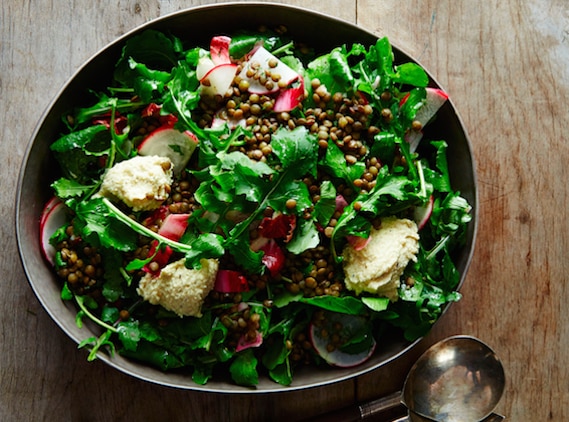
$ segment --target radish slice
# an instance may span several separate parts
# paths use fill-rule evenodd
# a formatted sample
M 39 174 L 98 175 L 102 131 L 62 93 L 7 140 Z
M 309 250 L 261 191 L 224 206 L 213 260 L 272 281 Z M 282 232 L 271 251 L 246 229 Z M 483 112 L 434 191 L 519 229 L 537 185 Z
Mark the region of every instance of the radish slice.
M 279 85 L 276 81 L 270 89 L 264 84 L 260 82 L 259 78 L 251 77 L 246 74 L 251 71 L 265 76 L 269 71 L 271 75 L 280 75 L 279 82 L 289 84 L 300 78 L 297 72 L 292 69 L 285 64 L 263 47 L 259 47 L 250 58 L 244 66 L 239 75 L 242 80 L 247 80 L 249 83 L 248 91 L 251 93 L 264 94 L 276 93 L 279 89 Z
M 231 63 L 231 60 L 229 54 L 229 49 L 231 38 L 224 36 L 217 36 L 213 37 L 210 43 L 210 52 L 213 63 L 216 65 Z
M 201 81 L 205 75 L 209 72 L 216 66 L 212 59 L 204 56 L 204 57 L 199 58 L 196 69 L 196 77 Z
M 434 204 L 434 199 L 433 195 L 431 195 L 427 204 L 423 206 L 417 206 L 414 211 L 414 220 L 417 224 L 418 230 L 421 230 L 426 224 L 430 218 L 433 210 Z
M 435 115 L 437 112 L 448 99 L 448 94 L 440 89 L 427 87 L 426 90 L 426 98 L 423 104 L 417 111 L 415 118 L 418 121 L 425 127 L 429 122 Z
M 240 126 L 244 128 L 246 127 L 246 122 L 245 118 L 236 119 L 227 116 L 227 111 L 223 108 L 216 113 L 212 119 L 211 128 L 220 128 L 226 123 L 230 129 L 234 129 Z
M 284 239 L 285 242 L 289 242 L 292 238 L 296 227 L 296 216 L 293 214 L 291 215 L 280 213 L 278 215 L 271 217 L 266 217 L 260 222 L 259 229 L 260 235 L 267 238 L 276 239 Z
M 262 263 L 266 266 L 272 276 L 274 277 L 278 275 L 285 264 L 286 258 L 284 253 L 280 246 L 276 242 L 275 240 L 271 239 L 259 249 L 264 252 L 262 259 Z
M 296 108 L 302 101 L 304 97 L 304 81 L 300 76 L 298 79 L 299 82 L 297 86 L 289 88 L 281 92 L 278 96 L 273 107 L 274 112 L 285 112 L 290 111 Z
M 239 352 L 242 350 L 253 347 L 260 347 L 263 341 L 263 337 L 261 333 L 257 331 L 256 330 L 256 334 L 255 339 L 251 340 L 247 337 L 247 334 L 243 334 L 239 339 L 236 348 L 235 352 Z
M 217 273 L 214 288 L 215 291 L 223 293 L 236 293 L 250 290 L 249 289 L 249 286 L 246 278 L 240 273 L 238 271 L 221 269 Z
M 178 241 L 185 232 L 188 225 L 189 214 L 167 214 L 158 232 L 161 236 L 174 241 Z M 160 271 L 168 262 L 173 252 L 170 246 L 166 246 L 158 251 L 156 250 L 159 244 L 157 240 L 152 241 L 148 256 L 154 255 L 151 262 L 156 262 L 158 265 L 158 270 L 154 271 L 151 269 L 149 263 L 143 267 L 143 270 L 156 276 L 159 275 Z M 156 217 L 159 218 L 162 214 L 162 210 L 168 207 L 161 207 L 160 212 L 156 213 Z
M 428 124 L 438 111 L 448 99 L 448 94 L 442 90 L 437 88 L 427 87 L 426 90 L 426 97 L 423 103 L 416 113 L 415 120 L 421 123 L 421 126 L 424 127 Z M 415 152 L 423 136 L 423 132 L 420 130 L 413 130 L 409 129 L 405 135 L 405 139 L 410 145 L 410 152 Z M 409 94 L 400 101 L 399 105 L 401 106 L 406 102 Z
M 224 96 L 232 84 L 235 77 L 238 65 L 230 63 L 224 63 L 226 64 L 221 64 L 214 67 L 210 70 L 200 79 L 201 87 L 201 92 L 203 95 L 214 96 L 219 95 Z
M 348 242 L 353 248 L 354 250 L 359 251 L 365 248 L 370 241 L 371 239 L 371 235 L 366 238 L 354 235 L 347 235 L 346 238 Z
M 408 130 L 404 136 L 405 140 L 409 143 L 410 148 L 410 152 L 413 153 L 415 152 L 423 136 L 423 132 L 421 131 L 412 130 Z
M 360 316 L 336 313 L 326 311 L 324 318 L 317 323 L 312 322 L 310 326 L 310 336 L 312 344 L 317 353 L 329 364 L 333 366 L 347 368 L 361 364 L 371 357 L 376 347 L 376 341 L 372 337 L 369 342 L 369 347 L 362 351 L 357 353 L 348 353 L 335 346 L 331 346 L 330 340 L 336 333 L 340 338 L 341 345 L 349 342 L 353 336 L 358 334 L 365 328 L 366 320 Z
M 194 134 L 188 131 L 181 132 L 169 126 L 161 126 L 149 134 L 138 147 L 138 154 L 145 156 L 155 156 L 168 157 L 174 165 L 174 173 L 179 175 L 186 165 L 197 146 L 197 139 Z
M 42 253 L 45 258 L 51 265 L 55 264 L 56 249 L 51 245 L 49 241 L 52 235 L 67 222 L 66 206 L 58 198 L 53 197 L 45 205 L 40 218 L 40 241 Z
M 168 214 L 164 220 L 163 223 L 158 232 L 161 235 L 171 240 L 178 241 L 186 231 L 188 224 L 189 214 Z

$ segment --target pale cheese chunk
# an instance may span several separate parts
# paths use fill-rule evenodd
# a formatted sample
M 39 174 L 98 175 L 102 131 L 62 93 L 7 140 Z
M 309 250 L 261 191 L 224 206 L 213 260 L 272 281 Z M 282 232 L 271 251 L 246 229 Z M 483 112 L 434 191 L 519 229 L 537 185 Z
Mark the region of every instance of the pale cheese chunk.
M 157 209 L 168 197 L 173 179 L 172 173 L 173 167 L 169 158 L 156 156 L 136 156 L 132 158 L 118 163 L 109 169 L 104 176 L 99 195 L 120 200 L 135 211 L 145 211 Z
M 165 266 L 157 277 L 147 274 L 140 280 L 137 292 L 143 299 L 155 305 L 160 305 L 166 309 L 175 313 L 181 317 L 187 316 L 202 317 L 201 308 L 205 299 L 214 286 L 218 267 L 218 261 L 214 259 L 201 259 L 201 269 L 190 269 L 185 266 L 185 260 L 181 259 Z
M 400 278 L 410 261 L 416 261 L 419 247 L 419 236 L 417 226 L 413 221 L 406 219 L 389 218 L 382 219 L 380 228 L 371 230 L 369 241 L 363 249 L 357 250 L 349 244 L 343 250 L 343 264 L 346 288 L 358 294 L 365 292 L 376 294 L 394 301 L 398 299 L 398 289 L 400 285 Z

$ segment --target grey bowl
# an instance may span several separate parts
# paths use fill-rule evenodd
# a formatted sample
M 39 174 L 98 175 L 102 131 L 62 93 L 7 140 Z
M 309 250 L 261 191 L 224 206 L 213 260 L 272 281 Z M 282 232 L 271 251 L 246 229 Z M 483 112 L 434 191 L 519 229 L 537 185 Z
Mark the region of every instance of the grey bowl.
M 359 27 L 326 15 L 291 6 L 263 3 L 226 3 L 188 9 L 151 21 L 117 39 L 88 60 L 63 87 L 40 120 L 27 149 L 20 172 L 16 205 L 16 232 L 19 251 L 24 270 L 30 285 L 42 306 L 59 327 L 76 343 L 98 333 L 88 325 L 79 330 L 75 323 L 76 308 L 60 299 L 60 287 L 51 269 L 42 257 L 39 245 L 39 218 L 43 205 L 51 195 L 49 184 L 57 176 L 57 166 L 49 151 L 49 146 L 63 130 L 60 117 L 64 111 L 81 102 L 81 97 L 87 88 L 105 88 L 107 81 L 103 75 L 111 75 L 113 67 L 120 54 L 123 42 L 129 37 L 149 28 L 168 31 L 196 45 L 207 46 L 211 36 L 239 29 L 255 29 L 261 24 L 272 26 L 284 24 L 295 39 L 304 40 L 323 52 L 341 44 L 357 42 L 367 45 L 375 43 L 377 36 Z M 370 360 L 360 366 L 348 369 L 318 368 L 307 368 L 297 371 L 292 385 L 285 387 L 263 378 L 255 390 L 234 385 L 230 380 L 213 380 L 204 386 L 196 385 L 189 376 L 167 373 L 117 355 L 110 357 L 99 352 L 99 358 L 118 370 L 140 379 L 171 387 L 212 392 L 239 393 L 260 393 L 286 391 L 322 386 L 361 375 L 379 367 L 401 356 L 417 343 L 394 337 L 382 346 Z M 477 225 L 477 193 L 475 169 L 469 140 L 461 120 L 452 103 L 448 101 L 440 110 L 437 121 L 429 126 L 429 135 L 449 141 L 448 153 L 452 184 L 473 206 L 473 220 L 469 227 L 466 244 L 456 255 L 462 284 L 472 257 Z M 393 46 L 397 62 L 415 61 L 395 46 Z M 436 82 L 431 76 L 431 86 L 439 86 Z

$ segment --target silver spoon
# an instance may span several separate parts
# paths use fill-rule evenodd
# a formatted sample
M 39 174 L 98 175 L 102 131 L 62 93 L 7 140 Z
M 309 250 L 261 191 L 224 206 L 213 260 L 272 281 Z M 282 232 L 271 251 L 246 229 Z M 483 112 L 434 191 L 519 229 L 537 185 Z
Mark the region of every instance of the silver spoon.
M 420 357 L 411 369 L 404 384 L 402 401 L 409 410 L 421 416 L 442 422 L 463 421 L 480 421 L 490 416 L 500 400 L 505 386 L 505 374 L 501 363 L 494 352 L 480 340 L 469 336 L 454 336 L 446 339 L 432 346 Z
M 354 408 L 349 408 L 327 414 L 317 419 L 319 421 L 356 421 L 381 416 L 383 421 L 389 419 L 395 422 L 411 421 L 470 422 L 495 422 L 503 420 L 503 417 L 492 412 L 500 400 L 505 386 L 505 374 L 501 363 L 495 353 L 483 342 L 471 336 L 452 336 L 432 345 L 416 362 L 407 375 L 402 392 L 397 392 L 385 397 L 362 404 Z M 402 403 L 409 411 L 408 416 L 402 417 Z M 398 412 L 399 419 L 394 420 L 394 412 Z

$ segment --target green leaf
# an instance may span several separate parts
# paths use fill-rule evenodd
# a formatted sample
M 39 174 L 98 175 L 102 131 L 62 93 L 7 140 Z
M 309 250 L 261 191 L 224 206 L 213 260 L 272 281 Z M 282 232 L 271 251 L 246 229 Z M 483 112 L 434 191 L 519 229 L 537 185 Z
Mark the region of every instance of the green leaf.
M 323 226 L 327 225 L 334 214 L 336 210 L 336 197 L 337 195 L 336 190 L 332 182 L 327 179 L 320 184 L 320 198 L 314 205 L 313 216 L 317 222 Z
M 319 233 L 314 223 L 310 220 L 299 219 L 294 235 L 291 241 L 286 244 L 286 249 L 292 253 L 298 255 L 307 250 L 315 248 L 319 245 L 320 241 Z
M 408 62 L 395 67 L 396 72 L 393 76 L 393 81 L 403 84 L 407 84 L 419 87 L 426 87 L 429 82 L 428 76 L 423 68 L 416 63 Z
M 80 183 L 76 180 L 65 178 L 61 178 L 53 182 L 51 186 L 54 190 L 57 196 L 62 199 L 65 199 L 73 197 L 79 197 L 93 190 L 96 185 L 94 184 L 85 185 Z
M 239 385 L 248 386 L 254 386 L 258 384 L 259 376 L 256 368 L 258 362 L 251 348 L 242 351 L 237 354 L 229 369 L 233 380 Z
M 141 338 L 138 321 L 126 321 L 118 324 L 117 328 L 119 340 L 121 341 L 125 349 L 132 351 L 136 351 L 139 342 Z
M 137 237 L 135 232 L 129 227 L 116 218 L 116 216 L 106 205 L 100 197 L 89 201 L 78 204 L 76 211 L 75 227 L 84 239 L 88 240 L 91 244 L 124 252 L 128 252 L 134 250 L 136 246 Z
M 364 173 L 366 168 L 364 163 L 359 161 L 354 164 L 348 164 L 346 160 L 345 155 L 339 147 L 335 143 L 330 142 L 326 150 L 326 154 L 323 160 L 319 163 L 323 169 L 333 176 L 341 179 L 345 181 L 350 185 L 353 185 L 354 180 L 360 178 Z
M 135 80 L 141 76 L 140 69 L 132 68 L 131 63 L 144 63 L 145 68 L 161 71 L 170 72 L 176 64 L 178 60 L 177 47 L 177 40 L 167 37 L 164 33 L 154 30 L 147 30 L 140 34 L 132 37 L 128 40 L 123 48 L 121 57 L 117 63 L 114 78 L 125 86 L 133 86 Z
M 366 309 L 361 300 L 351 296 L 337 297 L 325 295 L 321 296 L 317 296 L 310 298 L 302 298 L 298 301 L 334 312 L 353 315 L 361 315 L 365 313 Z
M 296 177 L 300 178 L 307 174 L 311 174 L 315 175 L 317 160 L 318 143 L 315 135 L 309 133 L 305 127 L 299 126 L 292 130 L 280 129 L 273 134 L 271 140 L 271 144 L 274 153 L 279 159 L 283 168 L 287 170 L 292 169 Z
M 386 310 L 390 302 L 388 298 L 380 297 L 362 297 L 361 300 L 367 307 L 374 311 L 379 312 Z

